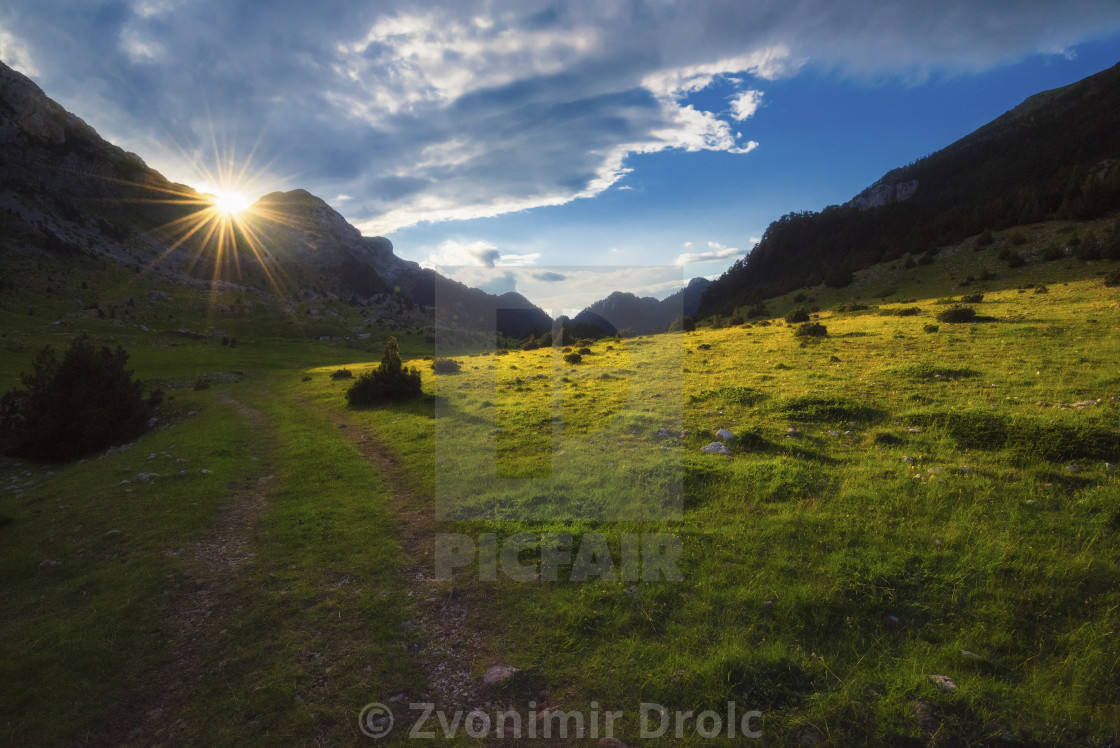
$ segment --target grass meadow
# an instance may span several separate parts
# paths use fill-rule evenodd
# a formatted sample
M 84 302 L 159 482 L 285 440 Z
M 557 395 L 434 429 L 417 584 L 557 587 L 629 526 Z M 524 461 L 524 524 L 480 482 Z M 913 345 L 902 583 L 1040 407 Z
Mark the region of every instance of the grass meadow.
M 767 303 L 771 317 L 703 324 L 694 332 L 596 341 L 577 366 L 564 363 L 562 349 L 460 352 L 461 373 L 433 375 L 423 335 L 401 332 L 402 356 L 424 374 L 424 396 L 409 404 L 354 411 L 345 406 L 346 380 L 330 376 L 343 365 L 356 375 L 377 363 L 385 332 L 346 342 L 361 314 L 342 305 L 322 322 L 263 309 L 211 318 L 212 299 L 193 289 L 166 289 L 171 301 L 144 299 L 127 325 L 67 310 L 69 291 L 28 316 L 24 298 L 3 304 L 4 374 L 13 385 L 39 345 L 81 330 L 129 348 L 137 375 L 168 393 L 156 428 L 123 450 L 62 467 L 0 462 L 0 643 L 0 741 L 62 744 L 362 744 L 356 716 L 366 702 L 432 695 L 432 648 L 457 647 L 473 678 L 498 661 L 528 674 L 490 702 L 624 711 L 615 733 L 630 744 L 741 744 L 741 739 L 700 737 L 688 718 L 682 739 L 640 740 L 637 710 L 642 701 L 685 712 L 758 709 L 763 742 L 773 745 L 1105 745 L 1120 740 L 1120 471 L 1120 293 L 1100 280 L 1116 264 L 1036 257 L 1069 231 L 1063 223 L 1024 227 L 1026 266 L 1009 270 L 996 256 L 1010 231 L 982 251 L 967 243 L 940 251 L 932 264 L 908 268 L 900 261 L 861 272 L 850 289 L 807 289 Z M 557 581 L 480 580 L 477 565 L 432 582 L 431 532 L 507 538 L 523 533 L 605 538 L 617 565 L 627 534 L 661 533 L 681 539 L 680 581 L 573 580 L 563 564 Z M 781 315 L 803 304 L 827 336 L 801 339 Z M 978 291 L 977 323 L 938 322 L 938 312 Z M 465 609 L 461 632 L 425 627 L 430 609 Z M 733 432 L 729 456 L 702 453 L 720 428 Z M 101 294 L 125 298 L 135 280 L 108 274 Z M 181 327 L 209 334 L 202 341 L 156 331 Z M 214 332 L 238 337 L 237 348 L 217 344 Z M 857 296 L 868 309 L 832 311 Z M 534 569 L 540 556 L 530 548 L 518 561 Z

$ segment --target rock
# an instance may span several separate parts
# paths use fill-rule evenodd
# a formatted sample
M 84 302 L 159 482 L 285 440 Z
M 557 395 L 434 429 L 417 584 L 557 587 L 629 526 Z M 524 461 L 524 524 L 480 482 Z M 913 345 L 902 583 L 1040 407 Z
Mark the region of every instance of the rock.
M 728 447 L 724 444 L 720 442 L 712 442 L 701 449 L 703 453 L 723 455 L 730 456 L 731 453 Z
M 630 596 L 633 597 L 637 595 L 639 590 L 637 586 L 631 586 L 626 589 L 626 593 Z
M 962 650 L 961 655 L 967 659 L 981 659 L 979 655 L 968 650 Z
M 904 620 L 899 616 L 891 614 L 883 614 L 882 619 L 883 625 L 889 628 L 900 629 L 905 626 Z
M 207 475 L 213 474 L 213 471 L 209 469 L 200 469 L 200 474 Z
M 787 437 L 793 437 L 797 436 L 800 432 L 792 426 L 788 428 L 786 433 Z
M 618 738 L 614 737 L 603 737 L 598 740 L 596 744 L 599 748 L 631 748 L 629 745 Z
M 971 475 L 973 471 L 971 467 L 966 465 L 961 465 L 958 469 L 961 475 Z
M 1066 467 L 1067 471 L 1071 473 L 1078 473 L 1081 471 L 1081 467 L 1075 464 L 1071 464 Z
M 410 621 L 405 621 L 400 624 L 400 628 L 409 631 L 413 631 L 416 627 L 414 623 Z
M 1111 471 L 1111 470 L 1115 469 L 1115 464 L 1110 462 L 1105 462 L 1105 470 Z
M 945 675 L 931 674 L 929 677 L 930 681 L 943 690 L 951 692 L 957 690 L 957 685 L 953 682 L 951 678 Z
M 149 482 L 156 479 L 161 476 L 157 473 L 152 473 L 142 472 L 137 475 L 138 480 L 142 482 Z
M 909 456 L 905 456 L 901 459 L 908 464 L 913 464 L 916 462 L 915 458 Z
M 520 669 L 507 664 L 496 664 L 487 668 L 482 677 L 482 681 L 483 685 L 490 686 L 501 684 L 514 676 Z
M 726 442 L 735 440 L 735 436 L 734 433 L 726 429 L 721 429 L 716 432 L 717 438 L 721 441 Z
M 672 434 L 668 430 L 664 428 L 659 428 L 656 435 L 656 438 L 661 439 L 672 438 Z
M 54 560 L 46 559 L 41 561 L 39 565 L 40 569 L 48 568 L 60 566 L 61 562 Z
M 928 472 L 932 474 L 940 474 L 944 472 L 944 467 L 933 467 L 928 469 Z
M 121 534 L 121 531 L 118 529 L 113 529 L 106 532 L 106 536 L 112 536 Z

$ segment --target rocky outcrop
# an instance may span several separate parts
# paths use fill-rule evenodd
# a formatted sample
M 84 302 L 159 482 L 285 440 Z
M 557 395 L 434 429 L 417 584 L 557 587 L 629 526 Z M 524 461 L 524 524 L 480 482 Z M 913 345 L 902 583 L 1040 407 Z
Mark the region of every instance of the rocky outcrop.
M 845 206 L 852 206 L 862 210 L 903 202 L 913 197 L 919 186 L 918 179 L 904 179 L 899 175 L 892 172 L 872 185 L 848 202 Z

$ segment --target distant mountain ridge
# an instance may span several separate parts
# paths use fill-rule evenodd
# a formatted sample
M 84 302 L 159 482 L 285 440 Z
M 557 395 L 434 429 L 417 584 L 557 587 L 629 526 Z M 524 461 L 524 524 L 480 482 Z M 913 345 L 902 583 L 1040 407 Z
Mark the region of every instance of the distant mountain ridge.
M 799 288 L 821 284 L 842 286 L 849 282 L 853 271 L 910 254 L 925 254 L 986 230 L 1056 218 L 1090 219 L 1120 208 L 1120 68 L 1119 64 L 1068 86 L 1036 94 L 1000 117 L 937 152 L 908 165 L 893 169 L 844 205 L 787 214 L 770 224 L 756 248 L 726 271 L 704 292 L 699 314 L 724 312 Z
M 614 330 L 630 330 L 638 334 L 647 334 L 664 331 L 679 317 L 694 315 L 698 309 L 702 294 L 711 283 L 707 278 L 699 277 L 690 280 L 684 288 L 661 300 L 651 297 L 639 297 L 632 293 L 617 291 L 585 308 L 573 321 L 594 324 L 596 319 L 604 320 Z

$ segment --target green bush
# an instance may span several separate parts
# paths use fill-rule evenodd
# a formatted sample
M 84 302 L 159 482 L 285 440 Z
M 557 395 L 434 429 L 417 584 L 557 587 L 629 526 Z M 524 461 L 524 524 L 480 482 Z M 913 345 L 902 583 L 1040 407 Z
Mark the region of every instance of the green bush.
M 924 332 L 929 333 L 937 333 L 939 330 L 939 326 L 932 324 L 925 324 L 923 327 Z
M 74 340 L 60 362 L 50 346 L 42 348 L 35 361 L 33 374 L 20 376 L 25 389 L 11 389 L 0 398 L 0 445 L 5 454 L 49 461 L 68 461 L 132 439 L 144 432 L 151 408 L 141 395 L 142 384 L 132 379 L 132 371 L 126 370 L 128 355 L 120 346 L 114 352 L 107 347 L 95 348 L 85 336 Z
M 990 229 L 986 229 L 976 238 L 976 244 L 978 247 L 989 246 L 993 244 L 994 238 Z
M 1042 260 L 1047 262 L 1059 260 L 1064 257 L 1064 253 L 1062 249 L 1056 245 L 1052 244 L 1044 248 L 1041 257 Z
M 1110 287 L 1120 286 L 1120 269 L 1115 269 L 1104 277 L 1104 285 Z
M 901 317 L 912 316 L 917 316 L 921 313 L 921 309 L 917 307 L 904 307 L 906 308 L 888 309 L 880 309 L 879 314 L 885 316 L 897 316 Z
M 382 361 L 377 369 L 362 374 L 347 392 L 347 400 L 350 407 L 369 407 L 381 403 L 401 401 L 413 398 L 421 394 L 421 379 L 419 371 L 414 368 L 405 369 L 400 358 L 396 337 L 390 337 L 385 345 Z
M 976 292 L 961 296 L 961 302 L 965 304 L 971 304 L 982 303 L 984 296 L 984 294 L 980 292 Z
M 587 347 L 580 347 L 576 352 L 581 355 L 588 355 L 592 353 L 591 349 Z
M 827 328 L 823 325 L 819 323 L 807 323 L 801 325 L 796 329 L 795 334 L 798 337 L 823 337 L 827 336 Z
M 796 308 L 788 312 L 785 316 L 785 321 L 790 324 L 808 322 L 810 318 L 810 315 L 803 305 Z
M 564 355 L 564 361 L 569 364 L 580 364 L 582 361 L 582 356 L 578 353 L 572 352 Z
M 868 305 L 863 303 L 856 299 L 853 299 L 834 306 L 834 312 L 850 312 L 861 311 L 869 309 Z
M 353 374 L 350 370 L 343 368 L 332 372 L 330 376 L 332 380 L 349 379 L 353 378 Z
M 942 322 L 951 323 L 967 323 L 975 320 L 976 314 L 975 310 L 971 307 L 959 305 L 953 305 L 943 310 L 937 314 L 937 319 Z
M 431 365 L 433 373 L 438 374 L 454 374 L 461 372 L 461 364 L 457 361 L 451 358 L 436 358 Z

